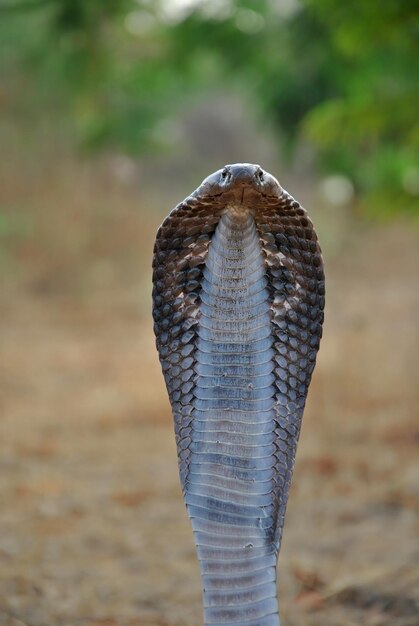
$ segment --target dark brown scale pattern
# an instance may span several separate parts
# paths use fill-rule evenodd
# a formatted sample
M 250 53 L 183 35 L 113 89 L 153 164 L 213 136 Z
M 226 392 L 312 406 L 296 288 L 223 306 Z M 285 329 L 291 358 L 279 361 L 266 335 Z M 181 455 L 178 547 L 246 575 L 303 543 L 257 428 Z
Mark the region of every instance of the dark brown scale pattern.
M 197 339 L 197 325 L 199 313 L 200 289 L 205 261 L 211 237 L 220 218 L 220 212 L 213 212 L 213 204 L 203 203 L 191 198 L 189 202 L 180 203 L 164 221 L 158 231 L 153 255 L 153 308 L 154 330 L 164 376 L 173 412 L 181 482 L 183 488 L 187 475 L 190 452 L 190 442 L 193 382 L 196 377 L 195 347 Z
M 284 191 L 282 199 L 272 207 L 267 206 L 255 211 L 255 219 L 266 260 L 268 287 L 272 300 L 272 330 L 274 337 L 273 346 L 276 360 L 275 379 L 277 407 L 276 436 L 278 468 L 282 466 L 284 470 L 277 473 L 278 487 L 276 502 L 278 507 L 276 537 L 278 549 L 283 527 L 285 512 L 304 407 L 322 333 L 323 313 L 325 298 L 325 281 L 321 253 L 314 227 L 306 212 L 296 200 Z
M 278 516 L 277 541 L 281 533 L 304 406 L 322 332 L 325 287 L 322 258 L 315 231 L 306 210 L 284 190 L 282 198 L 254 209 L 255 220 L 266 262 L 269 290 L 272 300 L 272 327 L 275 338 L 274 347 L 277 366 L 275 384 L 277 388 L 277 460 L 285 472 L 278 474 Z M 223 210 L 223 206 L 217 206 L 217 199 L 202 199 L 193 195 L 178 205 L 164 221 L 157 234 L 153 260 L 153 315 L 157 346 L 174 416 L 181 482 L 185 483 L 188 469 L 193 383 L 196 378 L 194 352 L 197 339 L 201 282 L 209 244 Z

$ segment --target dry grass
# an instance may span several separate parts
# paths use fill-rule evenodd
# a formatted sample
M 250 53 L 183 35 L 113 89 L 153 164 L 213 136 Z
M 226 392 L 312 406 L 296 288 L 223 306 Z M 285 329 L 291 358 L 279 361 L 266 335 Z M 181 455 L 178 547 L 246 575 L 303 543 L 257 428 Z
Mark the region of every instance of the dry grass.
M 24 184 L 17 179 L 13 154 L 5 170 L 2 211 L 5 233 L 1 259 L 4 279 L 1 300 L 1 397 L 0 624 L 40 626 L 190 626 L 201 622 L 200 582 L 191 533 L 181 500 L 169 408 L 155 351 L 150 318 L 150 255 L 155 229 L 163 214 L 142 210 L 148 198 L 134 183 L 125 186 L 110 175 L 109 162 L 82 165 L 67 158 L 41 164 L 36 172 L 20 163 Z M 418 625 L 419 594 L 418 539 L 419 480 L 418 449 L 419 444 L 417 363 L 419 294 L 417 234 L 407 224 L 367 225 L 349 220 L 331 233 L 324 212 L 316 212 L 323 238 L 335 242 L 325 249 L 328 284 L 327 318 L 325 334 L 306 412 L 280 561 L 280 587 L 283 621 L 287 626 Z

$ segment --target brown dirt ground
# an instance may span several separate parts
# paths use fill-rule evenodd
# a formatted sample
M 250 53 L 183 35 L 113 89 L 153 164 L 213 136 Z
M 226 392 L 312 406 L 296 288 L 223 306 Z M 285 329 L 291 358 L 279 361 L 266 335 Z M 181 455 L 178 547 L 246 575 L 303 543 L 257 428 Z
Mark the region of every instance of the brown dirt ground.
M 77 168 L 58 184 L 28 187 L 12 210 L 26 226 L 10 233 L 5 245 L 4 265 L 7 270 L 0 302 L 1 379 L 0 500 L 0 625 L 17 626 L 188 626 L 202 624 L 200 584 L 192 536 L 181 498 L 170 412 L 151 333 L 149 263 L 153 234 L 161 216 L 138 212 L 134 195 L 107 186 L 106 177 L 91 183 L 89 173 L 80 181 Z M 325 251 L 328 285 L 327 316 L 324 338 L 304 420 L 279 566 L 279 582 L 283 623 L 288 626 L 411 626 L 419 624 L 419 464 L 418 381 L 417 368 L 419 291 L 417 232 L 409 225 L 351 223 Z M 60 209 L 59 197 L 68 200 Z

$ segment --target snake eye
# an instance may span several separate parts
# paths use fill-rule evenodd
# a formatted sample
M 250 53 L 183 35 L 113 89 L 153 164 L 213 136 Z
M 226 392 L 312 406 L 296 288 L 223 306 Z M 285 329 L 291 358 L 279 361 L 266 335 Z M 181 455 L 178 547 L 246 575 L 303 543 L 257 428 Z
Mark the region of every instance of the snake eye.
M 226 167 L 222 170 L 221 175 L 221 179 L 224 181 L 228 180 L 230 177 L 230 172 L 228 168 Z
M 264 174 L 263 170 L 260 167 L 256 170 L 255 175 L 255 176 L 260 183 L 264 182 Z

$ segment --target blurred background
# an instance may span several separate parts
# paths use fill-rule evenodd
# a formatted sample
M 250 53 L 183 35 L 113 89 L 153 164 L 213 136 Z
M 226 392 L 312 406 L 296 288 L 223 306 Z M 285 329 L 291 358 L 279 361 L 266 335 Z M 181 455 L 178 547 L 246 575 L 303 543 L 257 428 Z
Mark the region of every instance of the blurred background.
M 419 424 L 418 420 L 419 202 L 419 95 L 415 61 L 419 26 L 417 4 L 412 0 L 382 2 L 314 0 L 0 0 L 0 345 L 0 625 L 18 626 L 190 626 L 202 623 L 200 585 L 193 541 L 180 493 L 171 415 L 154 344 L 151 319 L 151 254 L 156 229 L 166 214 L 213 170 L 236 161 L 259 163 L 310 211 L 322 243 L 327 277 L 327 303 L 324 336 L 305 414 L 280 559 L 279 581 L 283 620 L 287 626 L 417 626 L 419 609 Z

